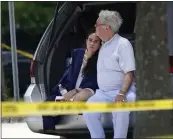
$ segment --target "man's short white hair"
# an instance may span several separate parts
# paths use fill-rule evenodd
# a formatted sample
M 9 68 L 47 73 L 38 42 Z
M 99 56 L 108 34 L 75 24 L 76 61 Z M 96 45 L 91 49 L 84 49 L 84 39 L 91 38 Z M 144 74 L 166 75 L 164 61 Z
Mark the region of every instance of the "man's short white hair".
M 120 27 L 121 27 L 123 20 L 120 14 L 116 11 L 102 10 L 99 14 L 99 18 L 103 23 L 104 24 L 109 25 L 114 33 L 117 33 L 118 32 Z

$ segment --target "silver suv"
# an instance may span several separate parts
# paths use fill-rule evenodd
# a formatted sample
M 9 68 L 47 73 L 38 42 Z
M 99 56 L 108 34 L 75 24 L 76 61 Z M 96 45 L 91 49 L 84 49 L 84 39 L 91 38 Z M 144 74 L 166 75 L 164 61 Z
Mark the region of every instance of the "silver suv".
M 26 92 L 24 98 L 26 102 L 44 102 L 45 99 L 51 95 L 51 89 L 56 85 L 63 74 L 66 68 L 67 60 L 70 56 L 71 49 L 82 47 L 85 41 L 85 37 L 89 29 L 93 27 L 98 16 L 99 11 L 102 9 L 116 10 L 119 11 L 123 18 L 124 23 L 120 30 L 120 34 L 130 40 L 134 47 L 134 41 L 135 37 L 133 32 L 134 32 L 135 21 L 136 17 L 136 2 L 111 2 L 64 2 L 63 5 L 56 9 L 55 15 L 52 21 L 47 28 L 39 44 L 34 56 L 30 69 L 31 83 Z M 84 135 L 84 133 L 88 134 L 87 128 L 82 118 L 82 115 L 76 115 L 70 115 L 62 116 L 61 120 L 56 123 L 56 127 L 55 131 L 43 131 L 43 123 L 42 116 L 37 116 L 27 117 L 26 120 L 29 128 L 34 132 L 46 134 L 51 134 L 63 136 L 68 137 L 72 137 L 72 135 Z M 111 114 L 107 114 L 105 113 L 103 117 L 103 125 L 107 133 L 112 132 L 112 121 Z M 132 137 L 132 131 L 134 122 L 133 119 L 133 113 L 132 113 L 130 122 L 129 131 L 128 137 Z

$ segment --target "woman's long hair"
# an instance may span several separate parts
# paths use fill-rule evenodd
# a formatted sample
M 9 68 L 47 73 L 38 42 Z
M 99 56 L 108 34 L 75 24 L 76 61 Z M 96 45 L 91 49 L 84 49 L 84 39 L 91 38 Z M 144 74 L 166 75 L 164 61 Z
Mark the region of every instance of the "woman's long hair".
M 89 75 L 93 75 L 97 74 L 97 64 L 98 54 L 99 50 L 97 50 L 94 55 L 90 58 L 89 58 L 87 63 L 85 67 L 83 69 L 83 76 Z
M 83 76 L 89 75 L 93 75 L 97 74 L 97 63 L 99 51 L 100 47 L 94 54 L 91 58 L 89 58 L 87 62 L 85 67 L 84 67 L 82 72 L 83 74 Z M 88 36 L 88 38 L 90 34 L 91 36 L 91 34 L 96 32 L 93 31 L 89 33 Z M 100 44 L 101 46 L 101 42 L 100 40 Z

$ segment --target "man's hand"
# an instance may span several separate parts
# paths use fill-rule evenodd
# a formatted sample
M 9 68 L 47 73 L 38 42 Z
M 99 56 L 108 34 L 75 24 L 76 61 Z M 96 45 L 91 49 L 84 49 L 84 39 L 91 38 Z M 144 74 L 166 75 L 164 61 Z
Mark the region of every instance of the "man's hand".
M 127 92 L 128 92 L 129 89 L 131 84 L 132 84 L 133 80 L 135 76 L 134 75 L 134 71 L 129 71 L 131 72 L 127 72 L 125 75 L 124 80 L 122 87 L 122 88 L 118 94 L 117 95 L 115 99 L 115 102 L 125 102 L 126 101 L 126 97 L 125 97 Z
M 63 100 L 66 101 L 69 101 L 76 93 L 77 95 L 77 91 L 78 90 L 74 89 L 68 92 L 64 95 L 63 94 L 64 98 Z
M 115 99 L 115 102 L 125 102 L 126 101 L 126 97 L 124 95 L 118 94 L 117 95 Z

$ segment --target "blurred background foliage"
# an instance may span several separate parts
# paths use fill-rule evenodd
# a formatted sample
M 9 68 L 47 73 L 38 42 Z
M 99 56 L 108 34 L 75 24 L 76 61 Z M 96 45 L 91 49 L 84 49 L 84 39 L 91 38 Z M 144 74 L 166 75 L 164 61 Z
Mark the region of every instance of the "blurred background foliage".
M 16 33 L 17 44 L 17 48 L 22 50 L 26 50 L 32 52 L 33 54 L 41 37 L 49 23 L 53 17 L 53 16 L 57 2 L 44 2 L 46 1 L 41 2 L 27 1 L 29 2 L 22 1 L 20 2 L 14 2 L 15 12 Z M 10 45 L 10 40 L 9 21 L 8 2 L 1 2 L 1 32 L 2 42 L 8 45 Z
M 19 2 L 14 2 L 14 6 L 16 30 L 16 37 L 17 49 L 25 51 L 34 54 L 34 53 L 41 38 L 45 30 L 52 19 L 53 18 L 57 2 L 35 1 L 21 1 Z M 2 64 L 1 69 L 2 81 L 1 85 L 2 93 L 2 100 L 12 99 L 13 97 L 13 88 L 12 67 L 11 54 L 9 50 L 5 49 L 2 49 L 2 56 L 1 60 Z M 23 98 L 23 95 L 27 88 L 30 83 L 29 71 L 30 63 L 30 59 L 26 57 L 22 57 L 18 53 L 18 67 L 19 79 L 20 97 Z M 3 43 L 11 47 L 10 38 L 9 17 L 8 2 L 2 1 L 1 4 L 1 43 Z

